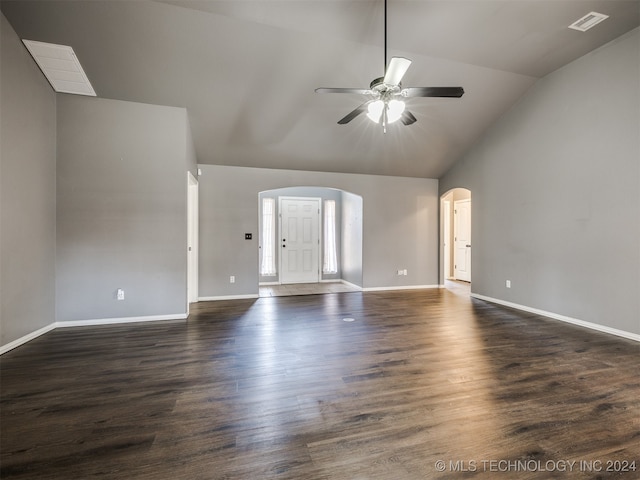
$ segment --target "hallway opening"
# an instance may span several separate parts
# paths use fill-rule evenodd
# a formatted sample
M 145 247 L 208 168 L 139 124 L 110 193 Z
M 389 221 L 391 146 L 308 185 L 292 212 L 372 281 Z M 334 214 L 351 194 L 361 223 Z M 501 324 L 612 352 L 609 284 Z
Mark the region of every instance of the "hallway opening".
M 441 196 L 441 220 L 440 224 L 441 244 L 440 278 L 441 284 L 447 286 L 447 281 L 466 282 L 470 284 L 472 279 L 472 233 L 471 229 L 472 215 L 472 203 L 470 190 L 463 188 L 455 188 Z

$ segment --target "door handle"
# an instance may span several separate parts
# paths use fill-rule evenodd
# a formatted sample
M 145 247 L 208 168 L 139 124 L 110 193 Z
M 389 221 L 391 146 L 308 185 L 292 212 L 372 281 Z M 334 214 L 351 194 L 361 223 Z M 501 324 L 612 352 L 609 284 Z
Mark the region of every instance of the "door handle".
M 465 246 L 469 248 L 472 246 L 469 244 L 468 244 Z

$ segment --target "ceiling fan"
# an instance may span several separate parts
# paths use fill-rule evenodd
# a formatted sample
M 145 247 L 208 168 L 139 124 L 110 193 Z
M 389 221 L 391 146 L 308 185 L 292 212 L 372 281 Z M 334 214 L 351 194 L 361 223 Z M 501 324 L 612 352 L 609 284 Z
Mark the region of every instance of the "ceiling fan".
M 401 57 L 392 57 L 387 68 L 387 0 L 384 0 L 384 63 L 386 70 L 384 76 L 374 79 L 370 84 L 369 89 L 347 88 L 316 88 L 315 93 L 348 93 L 365 95 L 370 98 L 336 123 L 343 125 L 348 123 L 356 117 L 366 111 L 369 118 L 373 121 L 382 125 L 383 130 L 385 134 L 387 125 L 399 120 L 405 125 L 411 125 L 417 121 L 416 117 L 406 109 L 403 98 L 412 97 L 462 97 L 465 90 L 461 87 L 402 87 L 401 80 L 411 64 L 411 60 Z

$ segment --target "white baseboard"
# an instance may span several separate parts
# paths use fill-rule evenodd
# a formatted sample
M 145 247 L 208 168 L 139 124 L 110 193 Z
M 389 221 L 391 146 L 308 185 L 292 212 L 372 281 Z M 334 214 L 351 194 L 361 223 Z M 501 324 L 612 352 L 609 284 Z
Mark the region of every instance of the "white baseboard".
M 259 282 L 259 286 L 271 286 L 280 285 L 280 282 Z
M 440 288 L 440 285 L 410 285 L 408 286 L 399 286 L 377 287 L 372 287 L 362 288 L 362 291 L 366 292 L 383 291 L 405 290 L 424 289 L 429 289 Z
M 502 300 L 478 294 L 470 293 L 471 297 L 512 308 L 547 317 L 553 319 L 572 324 L 609 334 L 640 342 L 640 334 L 628 332 L 610 327 L 589 322 L 558 314 L 530 307 L 525 306 Z
M 56 328 L 62 328 L 84 326 L 88 326 L 107 325 L 127 323 L 135 323 L 155 321 L 178 320 L 185 320 L 189 315 L 182 313 L 184 314 L 155 315 L 149 316 L 131 317 L 96 319 L 73 321 L 65 321 L 57 322 L 54 324 Z
M 0 355 L 1 355 L 22 345 L 56 328 L 55 322 L 48 325 L 15 340 L 7 344 L 0 347 Z
M 188 314 L 173 314 L 169 315 L 163 315 L 136 317 L 110 318 L 74 321 L 67 321 L 55 322 L 28 334 L 20 338 L 0 347 L 0 355 L 16 348 L 34 339 L 57 328 L 77 327 L 88 326 L 107 325 L 127 323 L 134 323 L 155 321 L 178 320 L 183 320 L 187 318 Z
M 259 298 L 259 294 L 248 294 L 246 295 L 237 295 L 221 296 L 199 297 L 199 301 L 214 301 L 227 300 L 250 299 L 255 299 Z

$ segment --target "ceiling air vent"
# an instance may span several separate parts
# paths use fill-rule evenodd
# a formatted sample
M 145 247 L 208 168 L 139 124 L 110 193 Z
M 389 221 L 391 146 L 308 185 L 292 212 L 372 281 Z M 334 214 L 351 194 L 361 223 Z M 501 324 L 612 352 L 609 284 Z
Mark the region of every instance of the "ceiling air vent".
M 23 42 L 44 74 L 55 91 L 57 92 L 91 96 L 97 96 L 87 77 L 74 52 L 72 47 L 68 46 L 52 44 L 28 40 L 23 40 Z
M 588 30 L 609 17 L 608 15 L 603 14 L 596 12 L 590 12 L 590 13 L 576 21 L 568 27 L 572 29 L 584 32 Z

